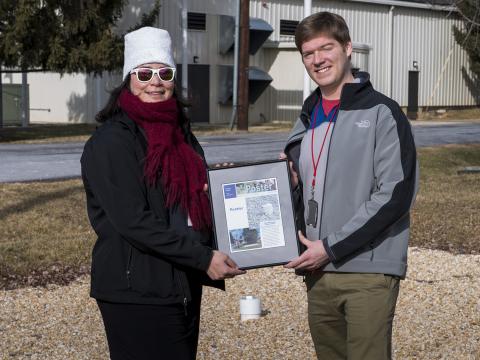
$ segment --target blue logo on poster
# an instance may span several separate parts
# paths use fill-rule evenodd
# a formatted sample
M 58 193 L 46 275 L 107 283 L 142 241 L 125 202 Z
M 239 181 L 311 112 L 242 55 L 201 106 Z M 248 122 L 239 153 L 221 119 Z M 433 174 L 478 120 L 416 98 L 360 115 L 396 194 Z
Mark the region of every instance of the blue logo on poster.
M 223 186 L 224 192 L 224 198 L 226 199 L 235 198 L 236 196 L 236 188 L 235 184 L 228 184 L 230 185 L 225 185 Z

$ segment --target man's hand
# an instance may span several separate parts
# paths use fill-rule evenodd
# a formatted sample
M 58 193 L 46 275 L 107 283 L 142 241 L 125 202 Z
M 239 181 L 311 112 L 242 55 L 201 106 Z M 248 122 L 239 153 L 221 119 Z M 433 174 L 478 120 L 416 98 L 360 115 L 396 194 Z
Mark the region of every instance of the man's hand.
M 213 252 L 213 256 L 207 271 L 208 276 L 213 280 L 222 280 L 228 278 L 232 278 L 237 275 L 245 274 L 246 272 L 244 270 L 240 270 L 235 262 L 229 257 L 225 254 L 219 251 L 215 250 Z
M 292 188 L 295 188 L 298 184 L 298 175 L 293 168 L 293 162 L 291 161 L 289 161 L 289 165 L 291 177 L 291 182 Z M 287 155 L 285 153 L 281 152 L 279 155 L 279 159 L 283 160 L 286 159 L 287 159 Z
M 291 268 L 299 270 L 303 270 L 312 271 L 317 269 L 329 262 L 329 258 L 327 254 L 322 241 L 321 240 L 313 241 L 308 240 L 302 233 L 301 231 L 298 232 L 300 240 L 308 249 L 299 256 L 284 266 L 286 268 Z

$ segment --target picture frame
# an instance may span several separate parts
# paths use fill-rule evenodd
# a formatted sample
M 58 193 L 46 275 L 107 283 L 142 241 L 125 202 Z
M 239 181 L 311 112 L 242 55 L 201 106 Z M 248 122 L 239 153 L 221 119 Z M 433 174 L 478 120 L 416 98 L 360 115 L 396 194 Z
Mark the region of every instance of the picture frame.
M 209 192 L 211 203 L 216 248 L 230 256 L 242 270 L 286 264 L 300 254 L 297 232 L 295 223 L 289 171 L 287 160 L 274 160 L 208 169 Z

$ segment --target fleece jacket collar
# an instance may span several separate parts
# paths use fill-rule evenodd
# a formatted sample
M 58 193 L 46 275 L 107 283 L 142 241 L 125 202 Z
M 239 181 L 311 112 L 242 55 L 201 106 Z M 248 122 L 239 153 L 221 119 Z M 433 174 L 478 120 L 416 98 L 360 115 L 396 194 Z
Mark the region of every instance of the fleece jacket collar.
M 355 103 L 359 101 L 368 94 L 374 91 L 370 81 L 370 75 L 366 72 L 358 72 L 354 74 L 356 79 L 360 80 L 358 82 L 348 83 L 342 88 L 340 99 L 340 106 L 339 110 L 346 110 L 355 107 Z M 310 118 L 310 114 L 312 113 L 313 109 L 322 96 L 320 88 L 318 86 L 305 101 L 303 105 L 300 117 L 306 128 L 309 128 Z

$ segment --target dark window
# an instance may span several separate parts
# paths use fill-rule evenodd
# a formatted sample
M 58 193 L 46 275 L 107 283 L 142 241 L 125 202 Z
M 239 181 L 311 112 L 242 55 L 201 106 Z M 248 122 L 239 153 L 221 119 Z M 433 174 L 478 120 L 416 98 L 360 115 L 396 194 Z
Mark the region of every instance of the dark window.
M 296 28 L 299 23 L 299 21 L 287 20 L 280 20 L 280 35 L 290 35 L 294 37 Z
M 191 30 L 206 30 L 206 14 L 202 13 L 200 13 L 188 12 L 187 19 L 188 25 L 188 29 Z

